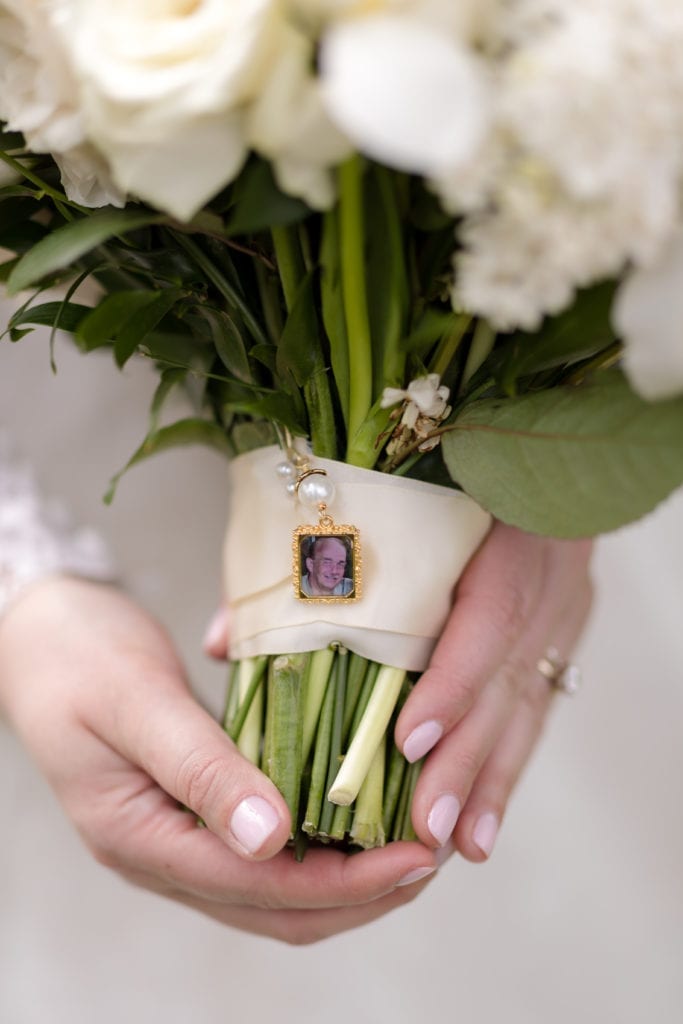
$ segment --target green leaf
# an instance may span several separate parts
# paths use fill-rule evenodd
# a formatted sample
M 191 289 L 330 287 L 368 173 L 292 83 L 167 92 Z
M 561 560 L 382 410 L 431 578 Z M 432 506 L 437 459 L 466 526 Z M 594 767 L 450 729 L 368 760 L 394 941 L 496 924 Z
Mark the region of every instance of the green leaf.
M 76 338 L 77 344 L 85 351 L 90 351 L 114 341 L 129 322 L 134 321 L 148 306 L 152 306 L 159 298 L 161 293 L 157 291 L 148 291 L 132 289 L 119 291 L 105 297 L 80 324 Z
M 253 383 L 253 375 L 250 367 L 246 344 L 235 319 L 226 312 L 205 306 L 198 306 L 195 311 L 205 323 L 208 329 L 208 334 L 224 366 L 234 378 L 245 383 Z
M 149 434 L 154 434 L 158 431 L 160 414 L 169 395 L 179 384 L 183 383 L 187 376 L 188 371 L 183 368 L 170 368 L 162 371 L 158 385 L 154 394 L 150 410 L 150 423 Z
M 291 311 L 287 319 L 277 347 L 277 364 L 280 375 L 285 380 L 290 373 L 297 385 L 300 389 L 310 377 L 325 365 L 321 349 L 314 301 L 313 284 L 313 274 L 309 273 L 298 288 Z
M 55 326 L 59 329 L 72 333 L 76 331 L 84 318 L 92 312 L 91 307 L 76 303 L 64 303 L 60 301 L 55 301 L 25 308 L 9 322 L 12 328 L 25 325 L 42 326 Z
M 67 224 L 55 230 L 40 241 L 21 259 L 10 276 L 7 287 L 9 294 L 13 295 L 38 282 L 46 276 L 71 265 L 93 249 L 111 238 L 163 221 L 164 217 L 147 210 L 119 210 L 105 209 Z
M 18 257 L 6 261 L 0 264 L 0 283 L 5 283 L 19 259 Z
M 24 137 L 21 133 L 8 130 L 4 128 L 0 131 L 0 150 L 4 152 L 24 149 L 25 145 Z
M 331 210 L 324 215 L 323 230 L 320 250 L 321 272 L 320 287 L 323 323 L 329 343 L 333 377 L 339 399 L 345 425 L 348 426 L 349 404 L 349 356 L 344 303 L 341 280 L 341 269 L 339 257 L 339 226 L 337 210 Z
M 398 199 L 395 193 L 392 173 L 372 164 L 365 178 L 366 267 L 368 315 L 372 340 L 374 399 L 381 395 L 385 386 L 399 386 L 403 384 L 405 364 L 405 351 L 400 341 L 406 332 L 409 293 L 404 256 L 405 248 Z
M 114 352 L 117 365 L 121 368 L 133 354 L 141 343 L 159 324 L 172 309 L 183 293 L 177 289 L 166 289 L 154 299 L 140 308 L 134 316 L 126 321 L 117 334 L 114 346 Z
M 231 191 L 232 204 L 227 229 L 228 235 L 251 234 L 277 226 L 292 224 L 304 219 L 310 211 L 306 204 L 281 192 L 274 180 L 269 164 L 260 160 L 253 160 L 242 172 Z
M 122 476 L 131 468 L 152 456 L 176 447 L 200 444 L 209 446 L 228 456 L 232 456 L 232 448 L 223 430 L 216 424 L 209 421 L 195 418 L 187 418 L 150 433 L 122 470 L 113 477 L 103 501 L 108 504 L 113 500 L 117 486 Z
M 298 436 L 306 435 L 306 426 L 301 420 L 295 399 L 285 393 L 281 392 L 257 397 L 244 396 L 240 397 L 236 395 L 225 401 L 224 406 L 227 410 L 243 413 L 257 419 L 261 418 L 282 425 Z
M 610 313 L 616 285 L 610 282 L 600 284 L 580 292 L 572 306 L 556 317 L 546 318 L 538 332 L 531 334 L 517 332 L 501 349 L 501 364 L 495 375 L 508 394 L 515 394 L 517 379 L 547 369 L 578 361 L 600 351 L 615 339 L 610 320 Z
M 601 372 L 591 383 L 577 387 L 555 388 L 517 398 L 474 402 L 466 407 L 442 440 L 444 458 L 453 480 L 497 518 L 534 533 L 563 537 L 593 536 L 641 517 L 683 482 L 683 398 L 651 403 L 636 396 L 619 370 Z

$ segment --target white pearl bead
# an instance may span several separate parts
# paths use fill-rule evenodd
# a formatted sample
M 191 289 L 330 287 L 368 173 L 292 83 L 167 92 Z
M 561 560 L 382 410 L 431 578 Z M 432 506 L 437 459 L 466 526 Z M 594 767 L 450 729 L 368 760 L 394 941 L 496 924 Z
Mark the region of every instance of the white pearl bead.
M 283 461 L 277 465 L 275 472 L 279 478 L 285 481 L 294 480 L 296 473 L 295 468 L 291 462 L 287 461 Z
M 298 491 L 299 501 L 306 506 L 312 508 L 316 508 L 322 503 L 326 505 L 330 505 L 334 499 L 335 491 L 335 487 L 332 481 L 326 475 L 318 474 L 313 474 L 307 477 L 300 483 Z
M 288 495 L 292 497 L 296 496 L 297 491 L 296 482 L 295 480 L 290 480 L 286 485 L 285 489 Z

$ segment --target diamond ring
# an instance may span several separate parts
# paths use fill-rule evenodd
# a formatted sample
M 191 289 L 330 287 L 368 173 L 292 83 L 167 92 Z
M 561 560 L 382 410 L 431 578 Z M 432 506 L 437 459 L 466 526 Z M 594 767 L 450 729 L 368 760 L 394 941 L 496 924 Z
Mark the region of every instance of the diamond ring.
M 573 696 L 578 692 L 581 681 L 581 673 L 578 666 L 563 659 L 555 647 L 549 647 L 537 663 L 537 669 L 549 683 L 552 688 L 569 696 Z

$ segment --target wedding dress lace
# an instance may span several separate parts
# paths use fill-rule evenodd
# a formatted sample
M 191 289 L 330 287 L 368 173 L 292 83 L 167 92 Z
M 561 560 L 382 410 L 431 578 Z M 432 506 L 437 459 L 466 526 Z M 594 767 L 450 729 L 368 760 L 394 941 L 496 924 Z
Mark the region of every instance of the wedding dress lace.
M 105 543 L 96 531 L 87 527 L 74 528 L 63 503 L 42 497 L 30 466 L 15 457 L 7 437 L 0 432 L 0 615 L 24 587 L 47 575 L 65 573 L 105 581 L 115 578 L 113 562 Z

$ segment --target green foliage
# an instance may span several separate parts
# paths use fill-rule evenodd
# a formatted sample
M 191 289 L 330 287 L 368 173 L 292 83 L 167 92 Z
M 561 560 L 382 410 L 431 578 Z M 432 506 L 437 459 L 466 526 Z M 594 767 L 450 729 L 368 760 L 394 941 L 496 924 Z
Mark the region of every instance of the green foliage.
M 39 241 L 22 257 L 8 278 L 7 289 L 11 296 L 41 282 L 46 276 L 70 266 L 92 250 L 115 236 L 119 236 L 162 221 L 166 218 L 147 210 L 115 210 L 105 209 L 57 228 Z
M 113 500 L 117 486 L 124 473 L 153 455 L 179 446 L 198 445 L 209 446 L 229 456 L 233 454 L 233 450 L 224 432 L 218 425 L 202 419 L 188 418 L 150 432 L 122 470 L 113 477 L 104 499 L 107 505 Z
M 226 226 L 226 233 L 231 236 L 247 235 L 269 230 L 275 226 L 288 225 L 302 221 L 310 212 L 309 208 L 301 201 L 285 194 L 278 188 L 269 165 L 263 161 L 255 158 L 250 161 L 229 192 L 228 220 Z
M 0 158 L 25 179 L 0 189 L 0 244 L 16 255 L 0 265 L 0 278 L 12 293 L 33 288 L 5 331 L 16 342 L 40 324 L 70 332 L 83 352 L 108 346 L 119 368 L 140 355 L 154 362 L 161 377 L 152 404 L 148 434 L 128 466 L 177 444 L 205 443 L 229 454 L 272 442 L 278 430 L 310 438 L 314 454 L 336 458 L 342 451 L 355 464 L 442 482 L 447 469 L 454 481 L 500 518 L 533 531 L 569 536 L 598 533 L 643 514 L 682 480 L 682 402 L 646 403 L 633 394 L 620 373 L 604 369 L 620 352 L 609 322 L 615 284 L 607 282 L 581 292 L 571 309 L 545 320 L 538 332 L 497 336 L 486 322 L 452 310 L 450 300 L 455 225 L 423 183 L 354 157 L 339 168 L 339 202 L 322 215 L 280 191 L 266 162 L 251 159 L 238 179 L 186 226 L 140 206 L 89 212 L 66 199 L 50 157 L 21 158 L 22 138 L 0 131 Z M 397 422 L 380 403 L 385 386 L 403 387 L 423 373 L 436 373 L 451 389 L 452 414 L 439 449 L 423 455 L 414 436 L 382 455 Z M 193 416 L 163 427 L 168 398 L 181 388 L 192 398 Z M 76 300 L 86 277 L 98 282 L 102 294 L 93 309 Z M 65 298 L 45 301 L 41 293 L 58 284 Z
M 617 527 L 646 513 L 683 482 L 683 399 L 649 403 L 636 396 L 619 370 L 601 372 L 583 386 L 553 388 L 517 398 L 475 401 L 464 408 L 442 440 L 444 458 L 454 481 L 499 519 L 532 532 L 563 537 L 591 536 Z
M 496 376 L 505 392 L 511 395 L 517 394 L 520 380 L 540 371 L 575 363 L 602 350 L 615 340 L 610 321 L 610 311 L 615 289 L 614 283 L 607 282 L 585 290 L 579 294 L 571 307 L 555 317 L 546 318 L 538 332 L 531 334 L 518 331 L 507 341 L 499 347 L 496 357 Z

